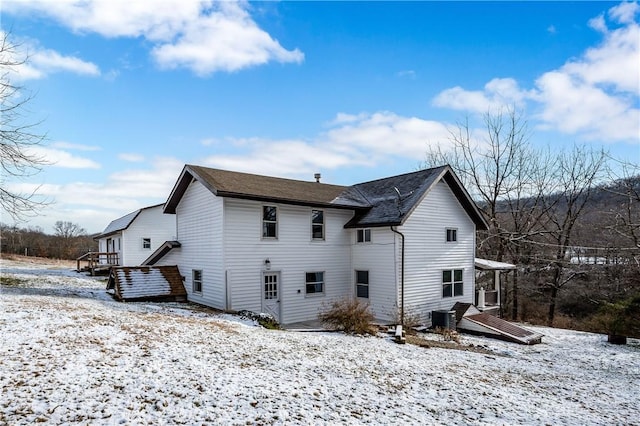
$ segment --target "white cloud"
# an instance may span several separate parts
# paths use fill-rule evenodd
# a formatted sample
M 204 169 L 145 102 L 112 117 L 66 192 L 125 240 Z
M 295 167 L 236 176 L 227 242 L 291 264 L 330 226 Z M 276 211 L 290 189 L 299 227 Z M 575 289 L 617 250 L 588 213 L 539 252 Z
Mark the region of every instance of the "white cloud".
M 44 78 L 53 73 L 60 72 L 69 72 L 81 75 L 94 76 L 99 76 L 101 73 L 97 65 L 83 60 L 74 56 L 65 56 L 53 50 L 43 48 L 37 43 L 31 40 L 16 40 L 12 36 L 10 42 L 16 45 L 16 49 L 4 50 L 2 53 L 2 62 L 16 63 L 18 65 L 8 68 L 14 80 L 21 81 Z M 0 36 L 4 38 L 7 34 L 0 30 Z
M 397 71 L 396 75 L 401 78 L 408 78 L 414 80 L 416 77 L 416 72 L 413 70 L 403 70 L 398 72 Z
M 51 167 L 55 167 L 77 169 L 97 169 L 102 168 L 100 164 L 90 159 L 76 156 L 67 151 L 53 147 L 41 146 L 33 146 L 26 150 L 29 154 L 35 157 L 44 159 Z
M 144 156 L 140 154 L 130 153 L 121 153 L 117 155 L 119 159 L 128 162 L 134 162 L 134 163 L 138 162 L 142 162 L 146 159 L 145 158 Z
M 373 113 L 363 113 L 355 115 L 340 113 L 329 123 L 329 129 L 311 141 L 299 140 L 281 140 L 277 141 L 261 139 L 230 140 L 226 142 L 236 146 L 243 145 L 246 155 L 214 155 L 204 160 L 207 165 L 220 168 L 262 174 L 275 174 L 303 178 L 309 178 L 315 171 L 358 166 L 372 167 L 383 164 L 395 158 L 409 158 L 418 162 L 422 160 L 429 144 L 438 143 L 448 143 L 449 133 L 444 124 L 415 117 L 405 117 L 386 111 Z
M 220 12 L 215 12 L 207 16 L 202 17 L 184 30 L 175 42 L 157 46 L 152 50 L 152 55 L 161 67 L 166 68 L 186 67 L 193 70 L 197 75 L 204 76 L 217 71 L 233 71 L 252 66 L 264 64 L 272 60 L 283 62 L 301 62 L 305 56 L 298 50 L 288 51 L 255 24 L 246 11 L 241 9 L 238 3 L 227 2 L 222 4 Z
M 580 58 L 569 61 L 559 69 L 545 73 L 536 80 L 537 94 L 534 99 L 541 103 L 542 110 L 539 116 L 547 127 L 554 127 L 566 133 L 580 134 L 589 139 L 598 139 L 604 141 L 624 140 L 638 142 L 640 134 L 640 110 L 637 106 L 640 99 L 640 60 L 640 26 L 632 19 L 638 12 L 638 5 L 624 3 L 611 9 L 608 14 L 624 25 L 611 31 L 607 28 L 603 18 L 596 26 L 592 19 L 591 24 L 603 33 L 604 40 L 598 46 L 587 49 Z
M 450 88 L 437 95 L 433 101 L 436 106 L 481 113 L 506 105 L 522 106 L 530 102 L 538 112 L 533 117 L 540 121 L 541 127 L 579 136 L 589 140 L 638 142 L 640 133 L 640 110 L 637 106 L 640 102 L 640 27 L 635 20 L 640 8 L 637 3 L 623 3 L 610 9 L 608 15 L 618 27 L 609 29 L 604 14 L 589 21 L 589 25 L 603 35 L 602 43 L 588 49 L 576 59 L 568 60 L 562 67 L 544 73 L 536 79 L 534 89 L 524 90 L 512 78 L 492 79 L 482 90 L 472 91 L 459 87 Z
M 54 201 L 31 222 L 49 230 L 55 221 L 63 219 L 77 223 L 92 233 L 103 230 L 109 222 L 139 208 L 165 202 L 184 164 L 181 160 L 170 158 L 155 158 L 149 168 L 132 169 L 115 171 L 102 183 L 94 183 L 78 181 L 62 184 L 11 183 L 7 185 L 8 189 L 21 193 L 32 193 L 35 189 L 41 198 Z
M 468 91 L 459 86 L 445 90 L 436 96 L 433 101 L 434 106 L 474 112 L 483 113 L 489 110 L 499 109 L 505 105 L 521 107 L 531 94 L 520 88 L 516 80 L 509 78 L 494 78 L 484 86 L 484 90 L 476 91 Z
M 274 61 L 285 63 L 291 62 L 300 63 L 305 55 L 297 49 L 287 50 L 257 25 L 248 12 L 249 4 L 245 2 L 216 2 L 209 0 L 195 1 L 173 0 L 147 1 L 107 0 L 80 1 L 76 0 L 61 0 L 54 2 L 46 2 L 39 0 L 27 0 L 23 1 L 7 0 L 6 12 L 44 15 L 55 20 L 77 32 L 84 33 L 94 32 L 106 37 L 143 37 L 152 44 L 151 55 L 161 68 L 170 69 L 184 67 L 203 77 L 217 71 L 233 71 Z
M 89 62 L 84 61 L 76 57 L 68 56 L 64 56 L 59 53 L 48 49 L 36 51 L 28 60 L 28 63 L 35 68 L 47 74 L 63 71 L 71 72 L 76 74 L 92 76 L 100 76 L 100 69 L 94 64 Z
M 609 15 L 611 19 L 622 24 L 629 24 L 634 23 L 635 17 L 640 11 L 640 5 L 635 1 L 631 2 L 623 2 L 616 6 L 612 7 L 609 11 Z
M 62 141 L 58 141 L 49 145 L 50 147 L 63 150 L 68 149 L 68 150 L 89 151 L 98 151 L 102 150 L 102 147 L 89 145 L 80 144 L 76 144 Z

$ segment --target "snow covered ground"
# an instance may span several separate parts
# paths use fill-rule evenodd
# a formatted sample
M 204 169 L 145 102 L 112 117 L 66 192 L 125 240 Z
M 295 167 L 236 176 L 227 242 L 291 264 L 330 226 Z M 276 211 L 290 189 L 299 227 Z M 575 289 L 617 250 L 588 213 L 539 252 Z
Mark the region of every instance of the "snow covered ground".
M 104 291 L 104 281 L 58 267 L 12 261 L 1 260 L 0 317 L 0 424 L 192 424 L 491 424 L 604 424 L 640 424 L 640 344 L 636 340 L 625 346 L 607 345 L 605 336 L 564 330 L 534 327 L 545 336 L 541 345 L 527 346 L 464 335 L 463 343 L 487 346 L 493 354 L 395 344 L 385 337 L 353 337 L 335 333 L 306 333 L 266 330 L 226 315 L 219 316 L 188 305 L 114 302 Z

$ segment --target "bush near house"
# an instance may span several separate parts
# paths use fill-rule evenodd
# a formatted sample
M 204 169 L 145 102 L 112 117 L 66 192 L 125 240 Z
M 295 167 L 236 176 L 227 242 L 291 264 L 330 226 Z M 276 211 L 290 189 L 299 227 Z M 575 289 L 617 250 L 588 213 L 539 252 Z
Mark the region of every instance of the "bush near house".
M 319 314 L 318 318 L 323 324 L 328 325 L 340 331 L 362 335 L 368 334 L 373 335 L 376 333 L 376 328 L 372 325 L 374 317 L 370 309 L 369 304 L 356 299 L 346 298 L 342 298 L 334 301 Z

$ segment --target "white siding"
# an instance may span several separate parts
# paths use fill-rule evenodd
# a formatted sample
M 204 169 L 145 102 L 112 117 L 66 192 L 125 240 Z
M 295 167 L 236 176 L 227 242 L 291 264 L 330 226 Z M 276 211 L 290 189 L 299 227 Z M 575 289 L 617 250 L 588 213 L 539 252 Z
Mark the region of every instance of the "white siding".
M 138 266 L 145 260 L 161 245 L 166 241 L 175 239 L 176 233 L 175 215 L 169 214 L 162 214 L 163 206 L 157 206 L 152 208 L 142 209 L 127 229 L 122 231 L 121 251 L 119 260 L 121 266 Z M 143 249 L 143 238 L 151 238 L 151 245 L 150 249 Z M 116 252 L 118 243 L 115 236 L 114 241 L 116 245 Z
M 441 181 L 430 191 L 399 230 L 405 235 L 405 312 L 418 314 L 427 319 L 432 310 L 449 309 L 457 302 L 473 303 L 475 238 L 475 226 L 446 183 Z M 446 269 L 463 269 L 463 296 L 442 298 L 442 272 Z M 457 242 L 446 242 L 446 228 L 457 228 Z
M 353 267 L 351 275 L 351 281 L 352 285 L 351 294 L 355 296 L 355 270 L 369 271 L 369 304 L 376 319 L 388 321 L 392 320 L 396 316 L 397 272 L 396 264 L 397 260 L 395 255 L 396 249 L 395 235 L 388 226 L 384 228 L 371 228 L 371 242 L 356 243 L 356 229 L 350 230 L 353 256 Z
M 223 237 L 222 229 L 223 225 L 223 217 L 222 200 L 215 196 L 198 182 L 193 182 L 186 191 L 177 207 L 177 217 L 178 241 L 182 244 L 181 248 L 172 250 L 162 261 L 164 265 L 177 264 L 181 273 L 185 278 L 184 284 L 188 294 L 188 300 L 220 309 L 225 309 L 225 300 L 224 271 L 222 251 Z M 202 270 L 202 293 L 193 293 L 192 270 Z
M 229 286 L 232 290 L 229 299 L 233 310 L 247 309 L 260 312 L 262 299 L 262 275 L 265 270 L 265 260 L 270 259 L 271 271 L 280 273 L 281 324 L 316 319 L 322 304 L 334 298 L 351 295 L 351 266 L 349 233 L 342 228 L 351 217 L 353 212 L 333 209 L 323 209 L 325 218 L 325 239 L 321 241 L 311 240 L 311 207 L 259 202 L 226 198 L 224 202 L 225 208 L 225 220 L 224 231 L 225 249 L 224 258 Z M 262 205 L 277 205 L 278 238 L 274 240 L 262 239 Z M 305 295 L 305 272 L 324 272 L 325 283 L 324 294 Z

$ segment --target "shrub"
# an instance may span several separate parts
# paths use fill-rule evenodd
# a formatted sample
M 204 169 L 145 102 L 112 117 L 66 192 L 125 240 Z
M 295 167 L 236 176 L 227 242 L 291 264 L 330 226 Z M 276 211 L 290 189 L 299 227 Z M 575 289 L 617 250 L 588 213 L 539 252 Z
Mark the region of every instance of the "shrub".
M 460 343 L 460 337 L 457 331 L 448 328 L 436 327 L 434 331 L 437 334 L 441 335 L 443 339 L 443 340 L 447 342 L 452 341 L 456 343 Z
M 268 314 L 264 313 L 257 313 L 250 311 L 246 310 L 238 311 L 238 315 L 242 318 L 252 320 L 256 322 L 264 328 L 269 329 L 281 329 L 280 325 L 274 317 Z
M 415 334 L 414 328 L 424 325 L 424 320 L 423 322 L 422 315 L 414 308 L 405 308 L 404 315 L 404 329 L 407 334 Z M 392 321 L 396 324 L 401 324 L 401 311 L 399 307 L 391 312 Z
M 369 334 L 375 334 L 376 331 L 372 324 L 374 317 L 370 310 L 369 304 L 356 299 L 346 298 L 342 298 L 334 301 L 317 316 L 322 323 L 341 331 L 362 335 Z

